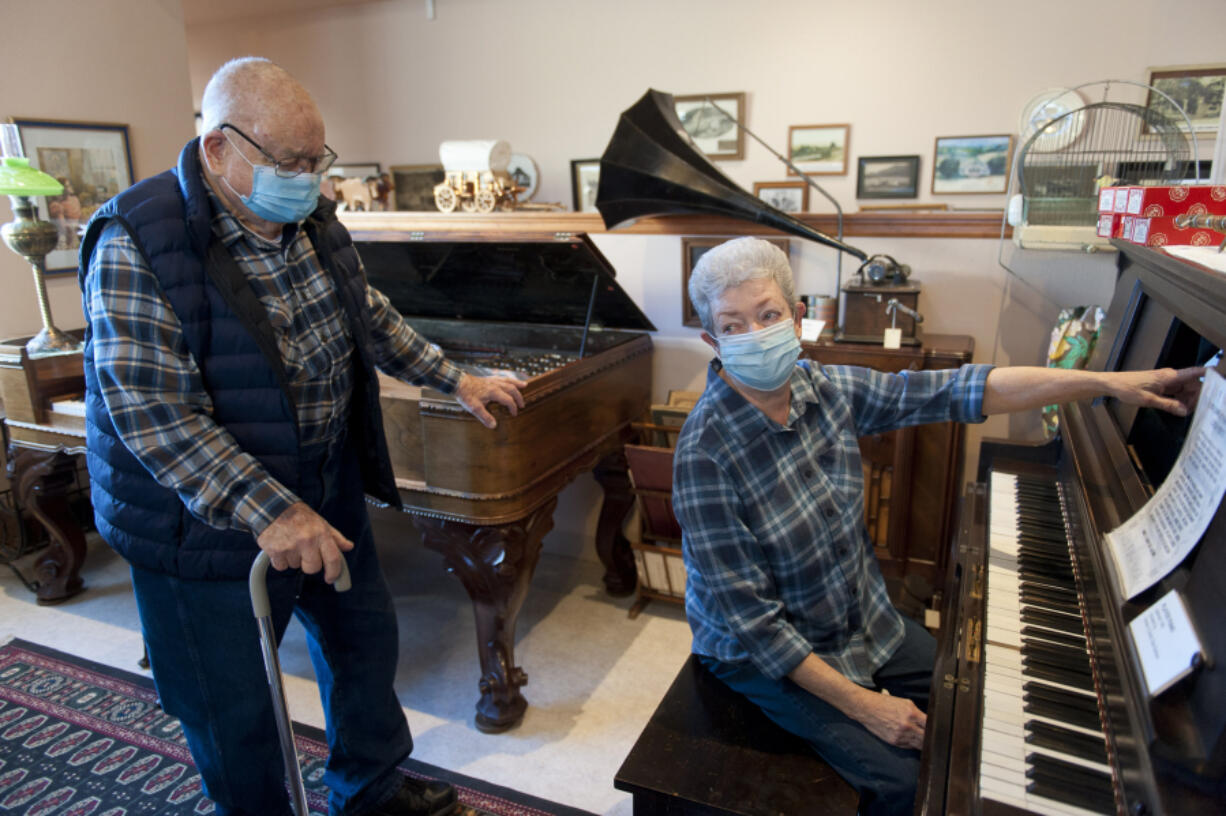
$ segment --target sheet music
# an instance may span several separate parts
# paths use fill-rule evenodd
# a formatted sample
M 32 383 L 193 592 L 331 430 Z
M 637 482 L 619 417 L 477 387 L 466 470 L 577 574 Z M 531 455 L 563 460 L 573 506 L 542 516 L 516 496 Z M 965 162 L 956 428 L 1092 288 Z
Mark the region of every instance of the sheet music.
M 1150 500 L 1127 521 L 1106 536 L 1126 598 L 1131 598 L 1153 585 L 1180 563 L 1197 544 L 1216 512 L 1226 490 L 1226 382 L 1214 369 L 1208 369 L 1190 430 L 1172 470 Z

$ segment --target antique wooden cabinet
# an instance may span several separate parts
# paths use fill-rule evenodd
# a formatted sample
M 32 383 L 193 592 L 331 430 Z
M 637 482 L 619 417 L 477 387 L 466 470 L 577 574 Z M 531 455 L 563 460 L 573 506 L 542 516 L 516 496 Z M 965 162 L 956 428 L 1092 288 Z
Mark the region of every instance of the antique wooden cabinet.
M 866 523 L 887 582 L 893 585 L 909 574 L 923 575 L 939 590 L 944 577 L 949 545 L 952 537 L 964 455 L 964 426 L 953 423 L 941 423 L 860 438 L 860 445 L 865 475 L 865 501 Z M 879 344 L 837 343 L 832 341 L 804 342 L 802 355 L 826 365 L 856 365 L 889 372 L 956 368 L 972 361 L 974 341 L 970 336 L 924 333 L 922 345 L 890 350 Z

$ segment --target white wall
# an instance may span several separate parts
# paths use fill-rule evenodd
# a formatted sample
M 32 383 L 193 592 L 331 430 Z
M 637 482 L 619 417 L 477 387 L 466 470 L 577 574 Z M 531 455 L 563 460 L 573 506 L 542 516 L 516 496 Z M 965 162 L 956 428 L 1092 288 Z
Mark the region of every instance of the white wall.
M 855 159 L 860 155 L 920 154 L 922 200 L 939 200 L 958 208 L 1002 208 L 1004 196 L 932 196 L 927 192 L 935 137 L 1016 132 L 1023 105 L 1045 89 L 1111 78 L 1146 80 L 1148 66 L 1224 61 L 1225 2 L 1190 0 L 1178 12 L 1151 0 L 1033 0 L 1027 3 L 956 0 L 851 2 L 710 0 L 436 0 L 437 19 L 428 21 L 422 0 L 393 1 L 246 21 L 243 26 L 205 25 L 188 27 L 192 85 L 197 101 L 211 72 L 229 57 L 258 53 L 282 63 L 314 93 L 328 122 L 328 142 L 348 161 L 380 161 L 382 165 L 436 163 L 438 143 L 444 139 L 502 138 L 537 161 L 541 178 L 536 200 L 570 203 L 569 161 L 601 155 L 620 113 L 650 87 L 676 94 L 746 91 L 748 125 L 776 149 L 784 149 L 790 124 L 851 123 L 849 174 L 819 178 L 847 211 L 855 211 Z M 851 239 L 870 252 L 888 252 L 913 266 L 924 287 L 920 302 L 928 332 L 970 334 L 976 339 L 976 361 L 1042 363 L 1048 329 L 1061 306 L 1105 301 L 1113 285 L 1112 260 L 1063 255 L 1012 257 L 1013 279 L 999 266 L 997 240 Z M 617 268 L 620 282 L 657 325 L 654 393 L 660 399 L 669 388 L 701 388 L 707 348 L 681 323 L 679 238 L 603 235 L 595 240 Z M 833 252 L 795 239 L 791 253 L 801 293 L 834 291 Z M 563 495 L 552 540 L 591 529 L 596 486 L 586 479 Z M 718 164 L 737 184 L 750 190 L 754 181 L 786 179 L 786 170 L 766 150 L 749 140 L 744 160 Z M 1036 418 L 994 419 L 970 433 L 967 447 L 974 452 L 982 435 L 1032 437 Z M 831 211 L 824 199 L 814 194 L 811 210 Z
M 0 117 L 121 123 L 127 124 L 136 180 L 161 171 L 172 165 L 181 147 L 193 134 L 192 102 L 184 25 L 179 0 L 37 0 L 0 0 L 0 17 L 5 43 L 0 52 Z M 0 298 L 0 336 L 7 338 L 32 334 L 41 328 L 32 276 L 27 262 L 5 247 L 0 247 L 0 273 L 5 297 Z M 83 325 L 76 274 L 61 274 L 47 281 L 55 324 L 66 330 Z M 0 197 L 0 223 L 13 219 L 8 197 Z

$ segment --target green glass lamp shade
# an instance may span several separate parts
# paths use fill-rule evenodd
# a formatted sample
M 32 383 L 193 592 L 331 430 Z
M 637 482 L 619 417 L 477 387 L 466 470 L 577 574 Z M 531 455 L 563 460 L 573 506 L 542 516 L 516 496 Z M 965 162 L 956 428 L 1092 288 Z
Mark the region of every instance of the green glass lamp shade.
M 0 195 L 23 196 L 47 196 L 58 195 L 63 192 L 63 185 L 48 174 L 37 169 L 30 167 L 28 158 L 4 157 L 0 166 Z

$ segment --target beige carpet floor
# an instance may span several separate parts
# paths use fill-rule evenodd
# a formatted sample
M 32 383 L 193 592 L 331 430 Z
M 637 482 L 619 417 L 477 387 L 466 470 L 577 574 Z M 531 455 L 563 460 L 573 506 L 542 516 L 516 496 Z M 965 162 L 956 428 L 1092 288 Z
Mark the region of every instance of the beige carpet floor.
M 481 734 L 472 724 L 479 672 L 472 609 L 458 580 L 446 573 L 438 555 L 422 547 L 407 517 L 378 509 L 373 514 L 380 554 L 394 594 L 401 631 L 397 691 L 416 739 L 415 759 L 599 814 L 631 816 L 630 797 L 612 787 L 613 776 L 689 652 L 689 632 L 680 607 L 655 601 L 634 621 L 626 617 L 632 598 L 611 599 L 603 590 L 600 566 L 589 544 L 562 530 L 549 535 L 519 621 L 516 658 L 530 678 L 524 692 L 530 707 L 520 726 L 500 735 Z M 42 607 L 9 570 L 0 570 L 0 641 L 15 636 L 134 672 L 143 649 L 126 565 L 103 544 L 92 541 L 83 573 L 87 592 L 61 606 Z M 294 622 L 282 646 L 281 656 L 293 719 L 322 727 L 322 713 L 301 627 Z

